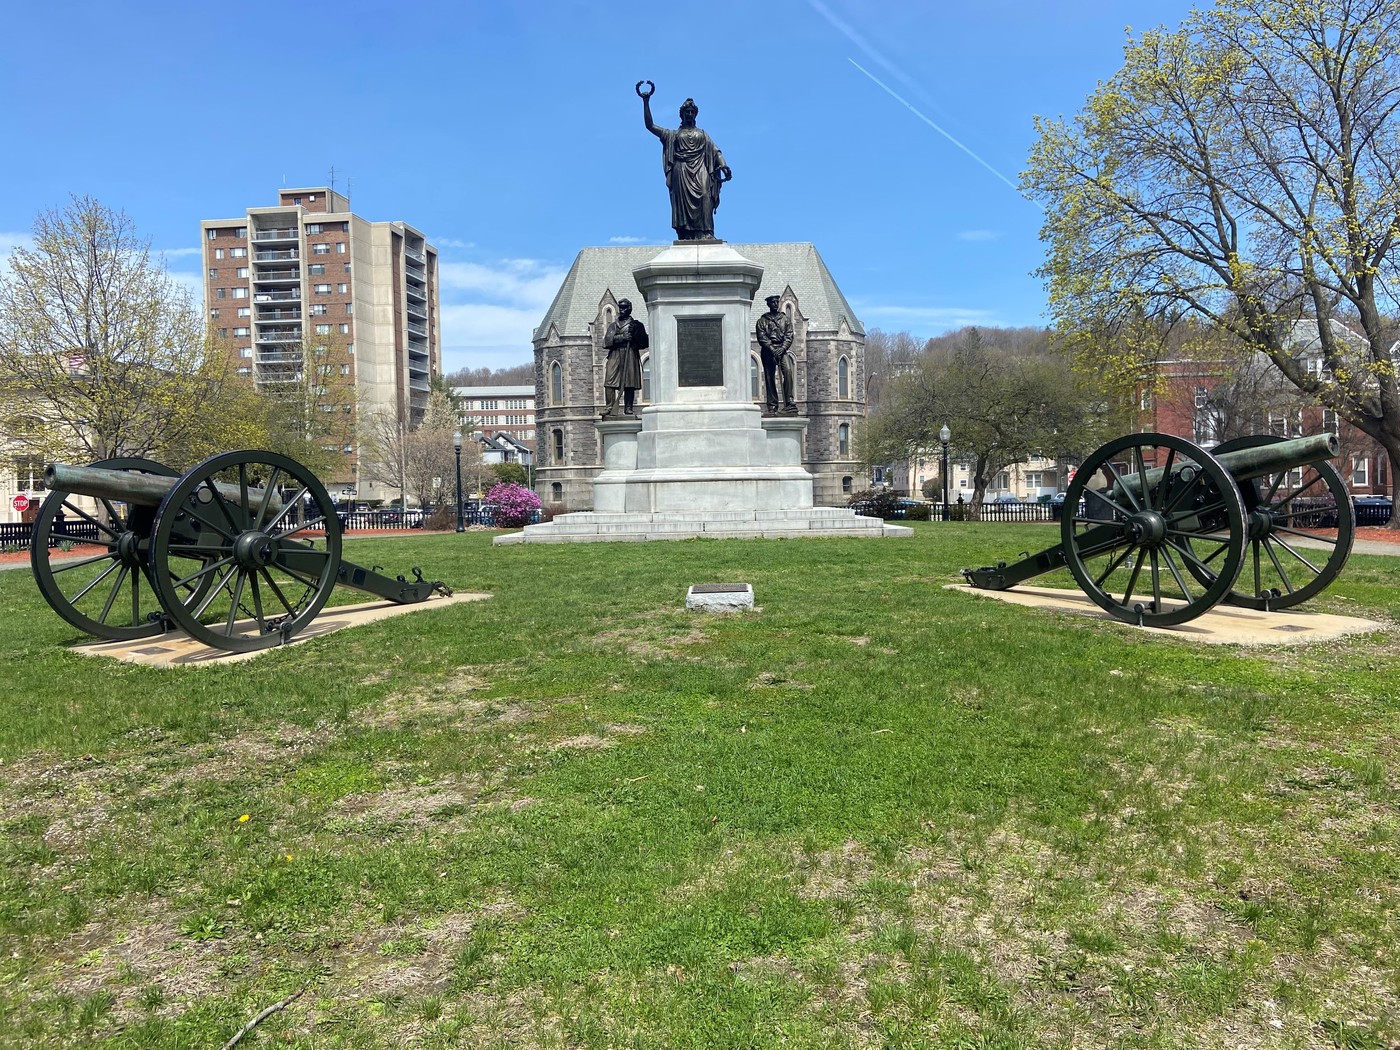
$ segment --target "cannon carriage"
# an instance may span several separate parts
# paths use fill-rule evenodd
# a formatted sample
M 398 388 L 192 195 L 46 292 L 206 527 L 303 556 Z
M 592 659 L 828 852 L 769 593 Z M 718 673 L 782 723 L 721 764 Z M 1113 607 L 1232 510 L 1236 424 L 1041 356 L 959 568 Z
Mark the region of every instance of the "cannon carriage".
M 1350 553 L 1355 533 L 1355 511 L 1342 477 L 1329 461 L 1339 453 L 1336 435 L 1326 434 L 1287 440 L 1267 435 L 1238 439 L 1207 450 L 1187 440 L 1166 434 L 1140 433 L 1111 441 L 1083 461 L 1066 493 L 1060 543 L 1015 562 L 962 571 L 969 586 L 1004 590 L 1064 567 L 1088 597 L 1117 619 L 1149 627 L 1184 624 L 1221 603 L 1268 611 L 1292 607 L 1320 593 L 1340 573 Z
M 209 646 L 235 652 L 253 651 L 288 642 L 317 616 L 338 583 L 403 605 L 423 601 L 435 592 L 452 594 L 441 581 L 427 581 L 416 567 L 413 579 L 393 578 L 341 559 L 341 525 L 325 487 L 306 467 L 283 455 L 262 451 L 236 451 L 210 457 L 182 475 L 160 463 L 138 458 L 109 459 L 84 467 L 54 464 L 44 471 L 49 493 L 34 523 L 30 560 L 41 593 L 62 619 L 88 633 L 108 640 L 136 640 L 177 628 Z M 95 527 L 99 552 L 76 558 L 56 558 L 53 553 L 67 542 L 89 544 Z M 90 512 L 77 495 L 96 501 L 97 513 Z M 78 523 L 86 525 L 84 538 L 69 530 Z

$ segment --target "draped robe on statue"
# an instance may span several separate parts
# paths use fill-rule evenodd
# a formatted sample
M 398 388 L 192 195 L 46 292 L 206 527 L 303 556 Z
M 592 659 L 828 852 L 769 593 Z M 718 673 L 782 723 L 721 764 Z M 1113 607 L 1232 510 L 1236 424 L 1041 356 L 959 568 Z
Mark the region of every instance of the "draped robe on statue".
M 715 172 L 724 165 L 723 156 L 705 131 L 696 127 L 682 127 L 677 129 L 656 128 L 663 150 L 663 165 L 672 206 L 672 225 L 681 240 L 712 238 L 714 234 L 714 211 L 719 207 L 721 181 Z

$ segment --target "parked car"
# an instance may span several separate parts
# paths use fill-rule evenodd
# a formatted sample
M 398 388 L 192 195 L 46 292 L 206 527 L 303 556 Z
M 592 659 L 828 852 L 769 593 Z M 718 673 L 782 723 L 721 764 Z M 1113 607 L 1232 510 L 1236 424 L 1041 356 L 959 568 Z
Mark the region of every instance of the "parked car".
M 1014 494 L 1008 493 L 998 493 L 990 499 L 985 502 L 992 504 L 1019 504 L 1021 501 Z
M 1356 524 L 1362 526 L 1380 526 L 1390 522 L 1393 512 L 1393 501 L 1384 495 L 1364 495 L 1354 497 L 1353 502 L 1355 510 Z

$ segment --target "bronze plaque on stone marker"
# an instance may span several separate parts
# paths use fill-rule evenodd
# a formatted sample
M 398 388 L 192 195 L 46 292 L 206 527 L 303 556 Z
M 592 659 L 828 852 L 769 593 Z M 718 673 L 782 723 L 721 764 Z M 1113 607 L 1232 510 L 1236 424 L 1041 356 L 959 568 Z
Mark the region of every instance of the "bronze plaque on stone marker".
M 723 367 L 722 317 L 681 317 L 676 319 L 677 331 L 677 361 L 678 385 L 682 387 L 711 386 L 724 386 Z

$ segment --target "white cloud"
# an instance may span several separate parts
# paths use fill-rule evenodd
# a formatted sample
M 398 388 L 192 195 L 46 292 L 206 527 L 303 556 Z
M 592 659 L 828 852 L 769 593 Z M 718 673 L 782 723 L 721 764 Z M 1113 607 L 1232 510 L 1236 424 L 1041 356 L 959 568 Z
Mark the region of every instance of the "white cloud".
M 167 258 L 174 258 L 192 256 L 198 256 L 202 254 L 202 248 L 197 247 L 185 247 L 169 249 L 161 249 L 153 251 L 153 255 L 157 258 L 163 257 Z
M 465 366 L 505 367 L 530 361 L 533 353 L 531 338 L 567 274 L 568 269 L 535 259 L 509 258 L 490 263 L 448 262 L 440 263 L 441 319 L 445 369 L 449 371 Z
M 975 242 L 981 242 L 990 241 L 998 239 L 1001 235 L 1000 231 L 985 229 L 971 229 L 967 230 L 959 231 L 956 235 L 959 240 Z
M 642 237 L 626 235 L 613 236 L 608 239 L 608 243 L 624 245 L 647 243 L 647 239 Z
M 465 241 L 457 238 L 446 237 L 440 238 L 434 237 L 430 237 L 429 242 L 432 246 L 437 248 L 470 249 L 477 246 L 474 242 Z

